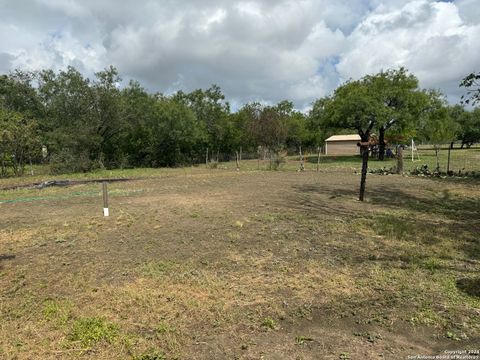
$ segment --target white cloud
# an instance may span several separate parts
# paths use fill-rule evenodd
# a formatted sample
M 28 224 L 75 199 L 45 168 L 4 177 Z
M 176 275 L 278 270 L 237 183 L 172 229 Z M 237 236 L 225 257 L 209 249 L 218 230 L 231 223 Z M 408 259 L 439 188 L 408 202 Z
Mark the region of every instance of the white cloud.
M 480 65 L 478 51 L 480 44 L 480 25 L 466 24 L 459 14 L 457 6 L 453 3 L 435 2 L 423 0 L 409 2 L 401 8 L 391 12 L 373 12 L 360 23 L 349 38 L 349 49 L 343 53 L 337 68 L 342 78 L 358 78 L 368 73 L 374 73 L 387 68 L 403 66 L 418 76 L 422 86 L 426 87 L 439 88 L 447 93 L 453 100 L 457 99 L 461 91 L 458 87 L 461 78 Z
M 251 100 L 277 101 L 290 97 L 301 109 L 314 99 L 327 94 L 343 79 L 357 77 L 391 67 L 405 66 L 418 75 L 424 86 L 439 87 L 454 96 L 458 95 L 458 82 L 467 73 L 480 66 L 475 50 L 479 48 L 480 30 L 477 0 L 457 0 L 454 4 L 428 0 L 369 0 L 357 1 L 341 0 L 334 2 L 326 0 L 256 0 L 231 2 L 218 0 L 172 1 L 142 1 L 126 0 L 119 3 L 113 0 L 36 0 L 28 3 L 9 0 L 0 0 L 0 30 L 4 36 L 0 45 L 0 71 L 13 66 L 32 68 L 52 67 L 57 69 L 73 64 L 88 76 L 110 64 L 117 66 L 124 78 L 136 78 L 153 91 L 171 91 L 181 88 L 188 90 L 216 83 L 221 86 L 229 99 L 238 104 Z

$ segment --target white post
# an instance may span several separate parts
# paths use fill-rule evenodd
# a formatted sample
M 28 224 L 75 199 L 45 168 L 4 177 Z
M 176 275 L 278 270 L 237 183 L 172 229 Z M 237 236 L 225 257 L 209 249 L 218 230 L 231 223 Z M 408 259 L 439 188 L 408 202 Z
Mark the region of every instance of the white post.
M 414 141 L 412 137 L 411 144 L 411 157 L 413 163 L 414 161 Z

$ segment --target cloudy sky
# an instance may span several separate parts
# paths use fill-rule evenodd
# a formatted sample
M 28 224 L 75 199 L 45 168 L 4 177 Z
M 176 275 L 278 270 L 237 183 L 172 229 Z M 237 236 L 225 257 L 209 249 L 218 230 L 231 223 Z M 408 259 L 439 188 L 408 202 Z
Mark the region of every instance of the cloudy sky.
M 137 78 L 148 90 L 169 93 L 179 89 L 190 91 L 196 88 L 205 88 L 214 83 L 220 86 L 234 106 L 253 100 L 276 102 L 283 99 L 293 100 L 298 108 L 306 108 L 315 99 L 328 94 L 343 81 L 390 68 L 404 66 L 417 75 L 423 87 L 440 89 L 448 95 L 450 102 L 456 102 L 463 92 L 457 84 L 468 73 L 480 70 L 480 0 L 262 0 L 183 0 L 121 0 L 0 0 L 0 74 L 16 68 L 37 69 L 47 68 L 62 69 L 71 64 L 88 76 L 110 64 L 117 66 L 123 79 Z

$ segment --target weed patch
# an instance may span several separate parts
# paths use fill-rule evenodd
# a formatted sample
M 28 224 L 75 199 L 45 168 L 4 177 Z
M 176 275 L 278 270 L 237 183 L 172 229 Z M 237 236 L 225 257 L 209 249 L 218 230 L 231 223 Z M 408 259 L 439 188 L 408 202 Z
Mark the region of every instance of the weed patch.
M 84 347 L 90 347 L 101 341 L 105 341 L 109 343 L 113 342 L 117 338 L 119 331 L 119 327 L 115 324 L 111 323 L 100 317 L 84 317 L 76 320 L 73 324 L 71 333 L 68 339 L 72 342 L 79 342 Z

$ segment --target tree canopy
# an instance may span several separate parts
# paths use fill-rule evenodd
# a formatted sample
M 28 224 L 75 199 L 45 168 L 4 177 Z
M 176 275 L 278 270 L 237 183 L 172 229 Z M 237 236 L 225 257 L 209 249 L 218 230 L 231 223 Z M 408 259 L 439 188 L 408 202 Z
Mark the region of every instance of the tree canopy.
M 72 66 L 60 71 L 46 70 L 36 72 L 16 71 L 0 77 L 0 104 L 2 127 L 2 176 L 21 172 L 26 161 L 49 163 L 52 172 L 66 172 L 89 171 L 98 167 L 176 166 L 203 162 L 208 152 L 210 159 L 218 160 L 221 154 L 226 161 L 236 152 L 255 156 L 261 148 L 263 154 L 277 154 L 284 149 L 297 154 L 301 149 L 316 151 L 330 134 L 357 132 L 365 144 L 375 134 L 379 141 L 381 158 L 386 140 L 414 134 L 422 134 L 424 141 L 439 141 L 431 137 L 433 119 L 444 115 L 456 124 L 456 137 L 467 147 L 480 140 L 479 127 L 479 110 L 467 111 L 460 106 L 450 107 L 443 101 L 432 101 L 442 97 L 439 93 L 418 89 L 418 79 L 404 68 L 388 70 L 344 83 L 329 96 L 316 99 L 307 114 L 296 110 L 292 102 L 285 100 L 272 104 L 254 102 L 245 104 L 233 112 L 220 86 L 213 85 L 206 89 L 196 89 L 190 92 L 179 91 L 172 94 L 150 93 L 134 80 L 124 85 L 117 69 L 111 66 L 98 72 L 90 80 Z M 473 76 L 465 80 L 465 86 L 474 86 L 477 78 Z M 41 157 L 42 148 L 47 148 L 47 157 Z M 432 103 L 437 104 L 437 110 L 432 110 Z

